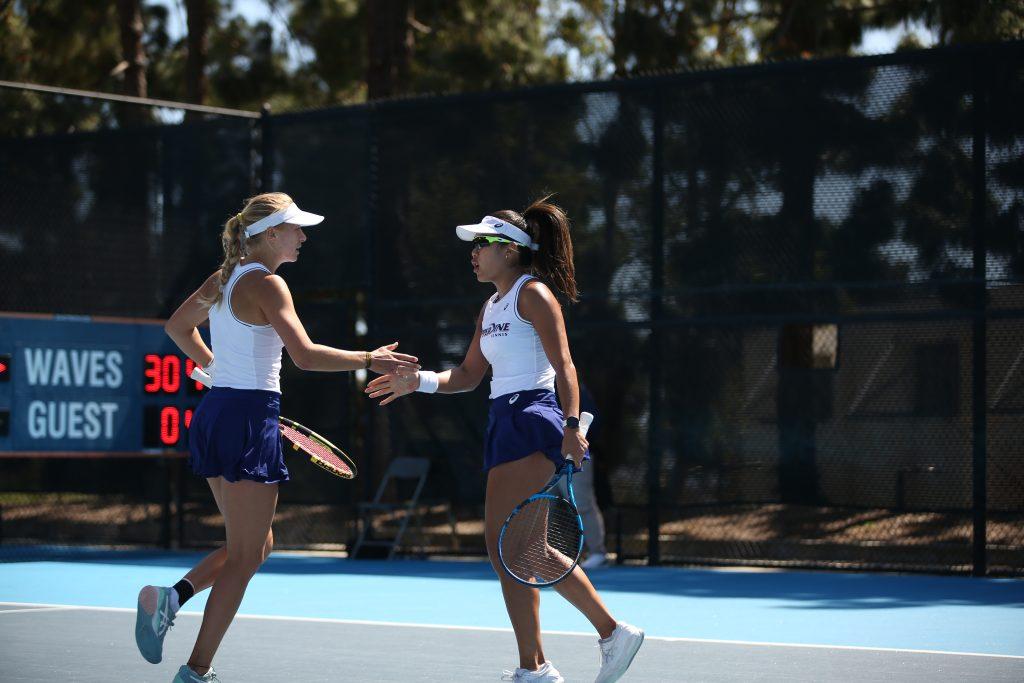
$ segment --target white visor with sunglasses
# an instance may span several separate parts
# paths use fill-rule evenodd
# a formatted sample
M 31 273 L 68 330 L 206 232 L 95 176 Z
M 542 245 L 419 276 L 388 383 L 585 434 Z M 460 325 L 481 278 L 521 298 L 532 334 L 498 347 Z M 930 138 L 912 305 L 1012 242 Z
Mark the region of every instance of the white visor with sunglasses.
M 324 220 L 324 216 L 302 211 L 296 204 L 292 203 L 287 207 L 262 218 L 245 228 L 245 236 L 249 238 L 261 233 L 272 227 L 287 223 L 305 227 L 316 225 Z
M 471 241 L 480 236 L 494 236 L 506 238 L 535 252 L 539 249 L 539 245 L 533 242 L 525 231 L 506 221 L 490 216 L 485 216 L 478 224 L 460 225 L 456 227 L 457 236 L 463 241 Z

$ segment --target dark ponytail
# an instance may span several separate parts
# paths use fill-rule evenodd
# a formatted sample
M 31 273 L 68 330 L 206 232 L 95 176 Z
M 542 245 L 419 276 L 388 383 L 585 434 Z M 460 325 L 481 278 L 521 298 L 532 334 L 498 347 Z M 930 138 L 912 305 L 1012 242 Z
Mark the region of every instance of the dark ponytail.
M 547 201 L 550 197 L 545 197 L 532 203 L 521 215 L 507 209 L 490 215 L 509 221 L 526 231 L 539 246 L 538 252 L 533 252 L 527 247 L 519 246 L 518 251 L 521 265 L 537 274 L 574 303 L 578 301 L 578 292 L 575 279 L 573 249 L 570 233 L 570 219 L 560 207 Z

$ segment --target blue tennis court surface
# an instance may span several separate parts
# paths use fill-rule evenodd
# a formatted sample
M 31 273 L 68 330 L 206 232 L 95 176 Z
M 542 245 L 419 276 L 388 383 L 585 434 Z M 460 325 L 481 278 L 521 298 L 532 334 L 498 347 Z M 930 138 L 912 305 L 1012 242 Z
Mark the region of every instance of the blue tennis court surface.
M 787 659 L 822 646 L 830 653 L 850 649 L 868 649 L 876 659 L 886 652 L 959 653 L 965 672 L 976 671 L 987 680 L 1024 680 L 1024 581 L 914 575 L 706 570 L 659 567 L 611 567 L 590 574 L 615 616 L 643 627 L 649 637 L 635 664 L 640 680 L 677 680 L 678 664 L 671 654 L 699 644 L 769 649 Z M 457 642 L 461 633 L 494 632 L 509 646 L 495 661 L 482 662 L 469 652 L 476 665 L 497 672 L 515 663 L 515 651 L 498 583 L 487 563 L 476 561 L 353 561 L 336 558 L 275 554 L 251 582 L 232 632 L 251 622 L 284 638 L 301 622 L 379 629 L 402 642 L 411 629 L 440 629 Z M 173 585 L 202 555 L 191 553 L 140 553 L 82 552 L 69 556 L 0 564 L 0 680 L 18 680 L 10 667 L 15 629 L 22 648 L 32 648 L 30 616 L 84 619 L 86 614 L 100 615 L 96 629 L 106 628 L 104 620 L 118 619 L 128 626 L 106 638 L 126 641 L 126 658 L 134 653 L 130 630 L 138 588 L 147 583 Z M 593 638 L 589 623 L 553 591 L 545 590 L 542 599 L 542 625 L 550 637 Z M 913 668 L 923 679 L 942 680 L 945 665 L 930 673 L 926 665 Z M 188 603 L 183 612 L 202 612 L 205 592 Z M 850 680 L 875 680 L 854 661 Z M 285 658 L 287 654 L 242 652 L 249 658 Z M 192 645 L 182 633 L 171 633 L 186 651 Z M 229 656 L 233 641 L 227 639 L 217 660 Z M 219 666 L 225 682 L 238 679 Z M 760 669 L 763 681 L 772 679 L 771 670 Z M 572 676 L 559 664 L 567 680 L 589 680 Z M 154 681 L 168 677 L 152 668 Z M 450 680 L 479 680 L 474 676 L 463 679 L 453 672 Z

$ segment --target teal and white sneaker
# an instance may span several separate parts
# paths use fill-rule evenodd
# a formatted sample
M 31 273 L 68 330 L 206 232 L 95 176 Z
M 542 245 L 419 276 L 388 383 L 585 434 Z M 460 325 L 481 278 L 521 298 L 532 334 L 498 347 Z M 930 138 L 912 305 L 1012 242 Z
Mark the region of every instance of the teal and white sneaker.
M 613 683 L 621 678 L 632 662 L 644 639 L 644 633 L 641 629 L 623 622 L 619 622 L 613 632 L 607 639 L 598 641 L 600 646 L 602 661 L 601 669 L 594 683 Z
M 173 683 L 220 683 L 219 679 L 216 674 L 212 666 L 207 673 L 202 676 L 194 671 L 186 664 L 181 666 L 172 682 Z
M 136 643 L 141 654 L 150 663 L 159 663 L 162 658 L 162 650 L 164 637 L 173 624 L 175 615 L 171 607 L 170 601 L 172 588 L 151 586 L 145 586 L 140 592 L 138 597 L 137 614 L 135 633 Z

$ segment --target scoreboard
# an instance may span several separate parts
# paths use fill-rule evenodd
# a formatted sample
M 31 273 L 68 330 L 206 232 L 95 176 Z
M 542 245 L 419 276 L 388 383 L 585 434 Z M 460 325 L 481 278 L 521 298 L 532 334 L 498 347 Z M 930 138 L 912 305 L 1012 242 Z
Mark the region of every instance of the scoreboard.
M 0 452 L 135 452 L 187 450 L 187 427 L 205 388 L 188 377 L 195 364 L 180 351 L 163 330 L 163 321 L 29 314 L 0 314 Z M 208 332 L 200 331 L 208 341 Z

